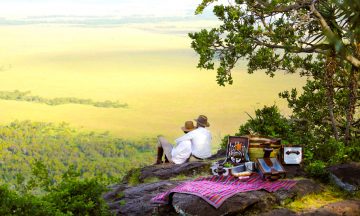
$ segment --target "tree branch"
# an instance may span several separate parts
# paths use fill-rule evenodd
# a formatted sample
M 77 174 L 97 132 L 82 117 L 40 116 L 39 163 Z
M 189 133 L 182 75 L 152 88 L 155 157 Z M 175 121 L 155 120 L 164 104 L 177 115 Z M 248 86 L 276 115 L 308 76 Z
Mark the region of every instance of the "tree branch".
M 270 13 L 282 13 L 289 12 L 293 10 L 296 10 L 302 8 L 308 7 L 313 2 L 310 0 L 297 0 L 294 4 L 290 5 L 283 5 L 273 8 L 272 9 Z M 268 3 L 264 1 L 260 0 L 256 0 L 256 2 L 255 4 L 260 5 L 264 7 L 273 7 Z M 257 5 L 253 5 L 255 6 Z
M 295 46 L 291 47 L 290 46 L 291 52 L 298 53 L 310 53 L 314 52 L 324 54 L 326 54 L 326 50 L 325 49 L 321 49 L 321 47 L 324 47 L 328 45 L 324 44 L 320 44 L 318 45 L 314 45 L 310 47 L 306 48 L 299 47 Z M 256 44 L 270 48 L 281 49 L 283 49 L 290 48 L 283 45 L 273 44 L 271 44 L 263 42 L 256 38 L 252 38 Z
M 331 29 L 324 18 L 315 7 L 315 4 L 316 0 L 315 0 L 311 3 L 310 8 L 311 12 L 313 13 L 320 23 L 320 24 L 323 29 L 324 33 L 327 37 L 331 39 L 334 39 L 338 42 L 340 42 L 342 46 L 345 46 L 341 39 L 340 40 L 337 36 Z M 353 65 L 358 68 L 360 67 L 360 60 L 355 57 L 354 56 L 349 54 L 345 54 L 343 50 L 342 52 L 346 60 Z

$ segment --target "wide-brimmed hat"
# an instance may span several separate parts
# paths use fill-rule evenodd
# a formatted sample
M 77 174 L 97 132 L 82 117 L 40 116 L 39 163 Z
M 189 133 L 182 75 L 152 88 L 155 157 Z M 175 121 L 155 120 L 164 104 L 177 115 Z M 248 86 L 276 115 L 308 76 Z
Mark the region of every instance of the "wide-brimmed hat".
M 200 116 L 196 119 L 194 119 L 198 124 L 199 125 L 205 127 L 209 127 L 210 125 L 208 122 L 208 120 L 206 116 L 204 115 L 198 115 Z
M 193 121 L 186 121 L 184 125 L 185 126 L 180 128 L 185 132 L 188 132 L 194 130 L 195 128 L 194 123 L 193 125 Z

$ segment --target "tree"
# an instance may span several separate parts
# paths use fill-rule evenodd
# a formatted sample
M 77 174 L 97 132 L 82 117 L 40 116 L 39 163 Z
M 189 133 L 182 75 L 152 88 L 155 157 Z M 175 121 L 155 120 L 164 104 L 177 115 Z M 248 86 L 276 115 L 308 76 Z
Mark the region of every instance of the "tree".
M 346 144 L 351 138 L 352 132 L 356 126 L 354 118 L 358 104 L 360 58 L 360 2 L 353 0 L 235 0 L 226 5 L 218 4 L 214 6 L 213 12 L 222 23 L 219 27 L 208 30 L 204 29 L 199 32 L 188 34 L 192 40 L 192 48 L 200 55 L 198 67 L 206 69 L 217 69 L 217 81 L 219 85 L 232 84 L 232 71 L 239 59 L 246 59 L 248 63 L 248 72 L 252 73 L 257 70 L 264 70 L 267 75 L 274 76 L 276 71 L 282 70 L 291 73 L 299 72 L 301 76 L 306 76 L 317 82 L 317 87 L 315 93 L 321 92 L 325 98 L 320 105 L 326 105 L 327 116 L 330 120 L 330 126 L 335 139 L 343 138 Z M 218 1 L 216 0 L 203 0 L 196 10 L 197 15 L 209 5 Z M 292 100 L 299 100 L 296 90 L 292 90 Z M 339 91 L 341 95 L 342 108 L 339 108 Z M 344 129 L 339 130 L 339 126 L 344 127 Z M 284 93 L 283 97 L 290 96 Z

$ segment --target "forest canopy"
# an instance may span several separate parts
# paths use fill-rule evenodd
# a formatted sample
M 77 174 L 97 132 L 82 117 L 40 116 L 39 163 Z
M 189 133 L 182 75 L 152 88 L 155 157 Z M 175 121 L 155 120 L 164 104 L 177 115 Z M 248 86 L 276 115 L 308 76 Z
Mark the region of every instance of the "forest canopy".
M 72 128 L 66 123 L 57 124 L 51 123 L 24 121 L 16 121 L 6 125 L 0 125 L 0 182 L 15 186 L 21 181 L 28 181 L 33 167 L 40 161 L 46 168 L 52 181 L 59 181 L 64 173 L 71 167 L 77 172 L 79 172 L 80 178 L 89 178 L 96 177 L 101 178 L 103 182 L 110 183 L 117 181 L 123 177 L 129 169 L 146 165 L 153 157 L 153 150 L 150 139 L 137 142 L 133 142 L 114 137 L 107 132 L 101 133 L 82 131 Z

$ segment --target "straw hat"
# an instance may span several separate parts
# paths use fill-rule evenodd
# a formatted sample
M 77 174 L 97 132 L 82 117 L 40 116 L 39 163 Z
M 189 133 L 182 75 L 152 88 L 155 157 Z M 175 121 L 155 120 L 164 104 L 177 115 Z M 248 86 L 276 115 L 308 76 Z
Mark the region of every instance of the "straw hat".
M 208 122 L 208 120 L 206 116 L 204 115 L 198 115 L 200 116 L 196 119 L 194 119 L 198 124 L 199 125 L 205 127 L 209 127 L 210 125 Z
M 184 132 L 188 132 L 193 130 L 197 128 L 194 127 L 193 121 L 186 121 L 183 128 L 182 126 L 181 128 Z

